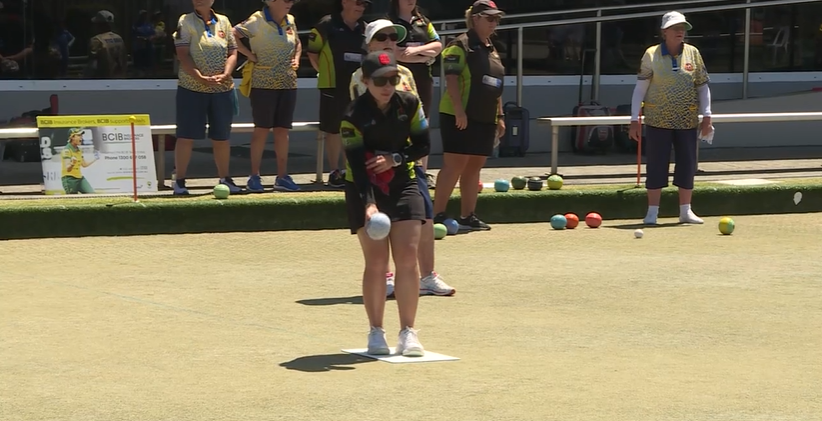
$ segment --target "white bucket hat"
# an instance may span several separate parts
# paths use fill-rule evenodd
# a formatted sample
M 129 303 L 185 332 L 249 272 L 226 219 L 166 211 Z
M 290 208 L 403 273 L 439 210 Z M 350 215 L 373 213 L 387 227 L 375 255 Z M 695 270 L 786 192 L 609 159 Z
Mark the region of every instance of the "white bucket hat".
M 692 29 L 692 25 L 688 22 L 683 14 L 674 10 L 663 15 L 661 23 L 661 29 L 667 29 L 675 25 L 679 24 L 683 24 L 686 26 L 686 30 L 690 31 Z

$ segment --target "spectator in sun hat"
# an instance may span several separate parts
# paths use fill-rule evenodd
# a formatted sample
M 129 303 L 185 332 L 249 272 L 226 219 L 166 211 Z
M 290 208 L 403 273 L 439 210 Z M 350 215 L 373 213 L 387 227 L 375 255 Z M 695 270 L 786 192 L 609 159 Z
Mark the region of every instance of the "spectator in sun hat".
M 460 184 L 461 210 L 458 220 L 461 230 L 490 230 L 490 226 L 476 216 L 479 176 L 488 156 L 493 152 L 495 140 L 503 134 L 505 129 L 501 97 L 504 89 L 505 68 L 495 47 L 490 38 L 504 14 L 492 0 L 478 0 L 466 11 L 465 16 L 468 31 L 451 41 L 442 53 L 445 77 L 446 91 L 439 102 L 440 126 L 443 149 L 443 165 L 437 177 L 434 203 L 435 223 L 441 223 L 448 218 L 444 211 L 458 180 Z
M 297 70 L 299 66 L 302 49 L 294 16 L 289 14 L 295 0 L 264 0 L 263 8 L 255 12 L 248 18 L 234 27 L 235 37 L 239 40 L 245 38 L 249 40 L 250 49 L 238 41 L 238 51 L 247 57 L 248 61 L 243 68 L 243 85 L 250 85 L 248 90 L 255 127 L 251 142 L 251 171 L 246 187 L 249 192 L 264 192 L 260 171 L 265 146 L 269 132 L 273 132 L 277 164 L 277 177 L 274 184 L 274 190 L 297 191 L 299 187 L 288 173 L 287 168 L 289 144 L 289 131 L 292 127 L 297 98 Z
M 113 32 L 112 25 L 116 17 L 109 10 L 99 10 L 91 20 L 94 26 L 94 31 L 96 35 L 91 38 L 89 44 L 89 50 L 88 63 L 86 71 L 86 77 L 103 79 L 114 78 L 125 78 L 127 67 L 127 53 L 124 42 L 121 36 Z
M 242 191 L 229 175 L 231 128 L 235 111 L 236 101 L 232 74 L 237 63 L 237 46 L 229 18 L 212 11 L 214 0 L 192 0 L 194 11 L 180 16 L 174 36 L 177 55 L 180 62 L 176 103 L 177 140 L 175 152 L 176 178 L 173 182 L 174 195 L 189 195 L 185 179 L 195 139 L 210 138 L 220 184 L 227 185 L 231 193 L 238 193 Z M 208 136 L 206 136 L 206 125 L 208 125 Z
M 692 191 L 696 172 L 696 151 L 698 138 L 712 138 L 710 80 L 708 72 L 698 48 L 685 42 L 685 35 L 692 27 L 683 14 L 674 11 L 664 14 L 661 23 L 661 43 L 648 48 L 643 55 L 632 99 L 631 138 L 638 140 L 641 132 L 639 117 L 642 102 L 646 103 L 644 108 L 646 163 L 646 185 L 648 201 L 648 209 L 643 223 L 654 226 L 657 222 L 662 188 L 668 186 L 670 152 L 673 147 L 676 161 L 673 184 L 679 188 L 680 218 L 681 223 L 702 224 L 703 220 L 696 215 L 691 208 Z M 699 113 L 704 116 L 701 125 L 698 117 Z
M 421 276 L 420 285 L 420 295 L 430 295 L 449 296 L 455 294 L 455 289 L 447 284 L 434 269 L 435 261 L 435 241 L 433 229 L 433 205 L 428 188 L 426 176 L 421 161 L 416 162 L 414 168 L 419 189 L 425 205 L 426 223 L 422 228 L 418 253 L 418 259 Z M 385 19 L 379 19 L 368 24 L 366 28 L 366 41 L 368 52 L 386 51 L 395 54 L 398 42 L 402 42 L 407 34 L 407 29 L 404 25 L 395 24 Z M 419 97 L 413 73 L 403 65 L 397 64 L 398 75 L 400 79 L 395 89 L 410 92 Z M 351 99 L 354 100 L 368 91 L 366 81 L 363 77 L 363 71 L 362 67 L 352 74 L 350 85 L 351 93 Z M 387 296 L 393 296 L 395 275 L 387 265 L 386 270 Z

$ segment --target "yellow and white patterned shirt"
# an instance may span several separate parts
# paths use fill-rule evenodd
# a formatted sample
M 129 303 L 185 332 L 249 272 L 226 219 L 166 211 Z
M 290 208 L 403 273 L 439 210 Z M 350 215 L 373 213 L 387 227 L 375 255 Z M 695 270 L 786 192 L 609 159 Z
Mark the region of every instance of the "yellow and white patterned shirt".
M 182 15 L 179 19 L 177 29 L 174 35 L 176 47 L 187 46 L 196 68 L 205 76 L 212 76 L 224 73 L 228 55 L 238 47 L 232 32 L 232 27 L 228 18 L 213 12 L 211 18 L 207 21 L 195 12 Z M 180 68 L 178 75 L 178 85 L 183 88 L 198 92 L 209 93 L 217 93 L 231 91 L 234 87 L 234 82 L 232 77 L 227 78 L 221 85 L 207 85 L 200 82 Z
M 401 79 L 400 83 L 397 87 L 397 90 L 412 92 L 415 96 L 419 97 L 413 74 L 407 67 L 398 64 L 398 73 Z M 367 91 L 367 86 L 362 81 L 362 71 L 360 67 L 352 75 L 349 87 L 350 97 L 352 101 Z
M 235 26 L 238 32 L 249 39 L 251 49 L 257 58 L 252 74 L 251 88 L 262 89 L 297 89 L 297 74 L 292 62 L 299 40 L 295 21 L 293 15 L 287 15 L 281 23 L 274 22 L 267 9 L 253 13 L 246 21 Z
M 710 79 L 702 58 L 697 48 L 688 44 L 683 44 L 681 53 L 677 56 L 670 55 L 665 44 L 651 46 L 647 49 L 642 59 L 641 67 L 637 77 L 641 80 L 650 80 L 650 85 L 645 97 L 645 124 L 654 127 L 669 129 L 694 129 L 698 126 L 699 98 L 697 88 L 708 83 Z

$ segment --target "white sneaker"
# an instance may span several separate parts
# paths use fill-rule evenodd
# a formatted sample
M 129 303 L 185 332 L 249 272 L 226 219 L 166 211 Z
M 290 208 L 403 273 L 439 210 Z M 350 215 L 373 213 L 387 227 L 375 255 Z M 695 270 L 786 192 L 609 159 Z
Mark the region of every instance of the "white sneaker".
M 646 225 L 657 225 L 657 220 L 656 216 L 648 215 L 647 214 L 643 221 L 643 224 Z
M 688 213 L 682 214 L 680 216 L 680 223 L 697 224 L 702 224 L 704 223 L 703 219 L 699 218 L 693 211 L 690 210 L 686 212 Z
M 376 327 L 372 327 L 369 333 L 368 340 L 368 344 L 367 353 L 373 355 L 389 355 L 390 352 L 385 335 L 385 332 L 383 328 Z
M 433 272 L 425 277 L 421 278 L 420 285 L 420 295 L 450 296 L 455 294 L 455 289 L 444 282 L 437 272 Z
M 386 273 L 386 298 L 390 298 L 394 296 L 395 285 L 394 280 L 395 280 L 395 276 L 393 272 L 390 272 Z
M 408 357 L 420 357 L 424 356 L 424 349 L 418 339 L 417 330 L 406 326 L 400 333 L 396 353 Z

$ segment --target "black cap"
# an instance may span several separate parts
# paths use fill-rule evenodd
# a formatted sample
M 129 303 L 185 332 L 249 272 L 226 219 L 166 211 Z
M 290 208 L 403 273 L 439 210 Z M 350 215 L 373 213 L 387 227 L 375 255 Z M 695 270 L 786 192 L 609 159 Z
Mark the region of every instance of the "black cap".
M 473 3 L 472 10 L 472 14 L 495 15 L 502 15 L 505 13 L 503 11 L 499 10 L 496 4 L 493 0 L 478 0 Z
M 379 77 L 391 72 L 397 72 L 398 68 L 396 60 L 392 53 L 384 51 L 375 51 L 368 54 L 363 61 L 361 66 L 363 76 L 367 78 Z

